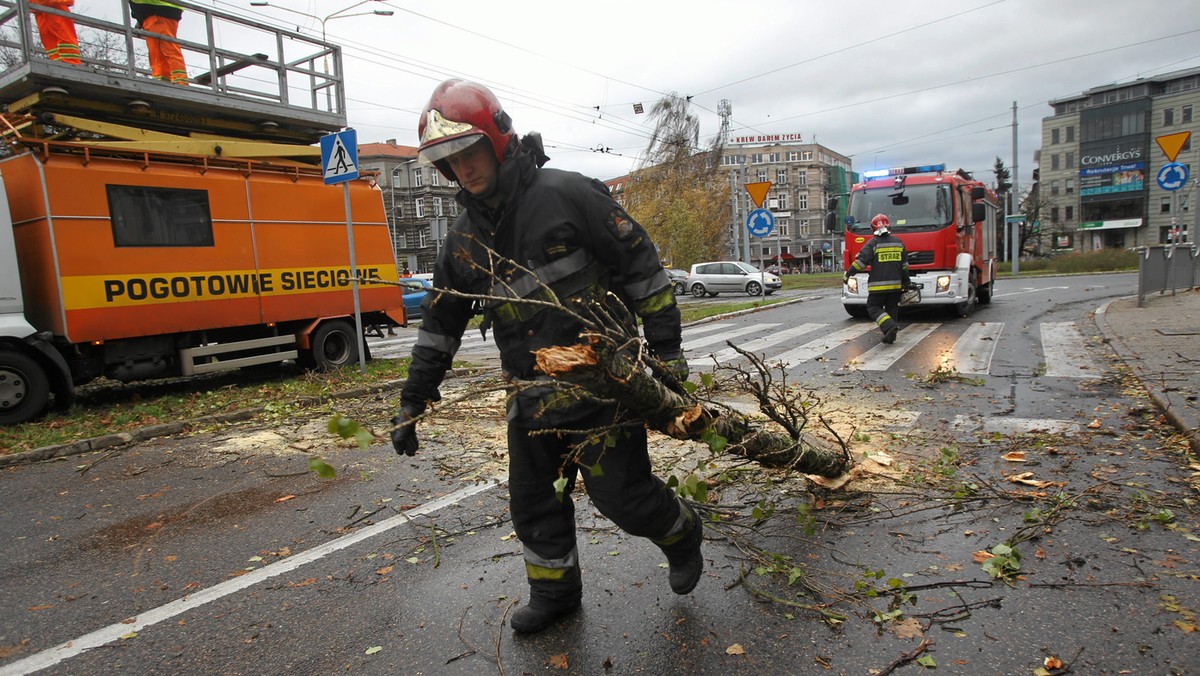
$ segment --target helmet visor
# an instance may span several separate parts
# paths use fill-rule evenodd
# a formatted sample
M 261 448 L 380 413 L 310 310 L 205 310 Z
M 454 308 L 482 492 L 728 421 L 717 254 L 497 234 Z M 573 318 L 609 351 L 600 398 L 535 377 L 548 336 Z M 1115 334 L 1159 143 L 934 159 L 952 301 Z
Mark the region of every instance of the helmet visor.
M 485 138 L 481 132 L 444 140 L 422 148 L 419 152 L 419 156 L 424 160 L 432 163 L 440 161 L 466 149 L 477 142 Z

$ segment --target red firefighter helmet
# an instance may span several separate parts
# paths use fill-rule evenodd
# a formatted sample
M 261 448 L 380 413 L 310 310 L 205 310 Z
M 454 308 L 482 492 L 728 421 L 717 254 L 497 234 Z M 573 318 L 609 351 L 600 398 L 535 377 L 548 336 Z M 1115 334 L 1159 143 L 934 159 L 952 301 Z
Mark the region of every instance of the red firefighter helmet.
M 449 79 L 438 85 L 421 115 L 419 122 L 420 156 L 431 162 L 449 179 L 456 180 L 445 159 L 451 155 L 464 149 L 483 138 L 488 140 L 498 161 L 503 163 L 508 148 L 515 136 L 509 117 L 494 94 L 486 86 L 458 79 Z
M 889 232 L 890 220 L 885 214 L 879 213 L 872 219 L 871 224 L 873 231 L 877 234 L 884 234 Z

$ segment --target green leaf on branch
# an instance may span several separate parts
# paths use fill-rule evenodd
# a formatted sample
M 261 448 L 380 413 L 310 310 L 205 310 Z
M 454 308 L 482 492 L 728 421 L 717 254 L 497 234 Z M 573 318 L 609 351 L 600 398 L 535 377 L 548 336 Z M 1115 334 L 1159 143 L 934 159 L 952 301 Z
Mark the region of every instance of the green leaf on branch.
M 723 452 L 728 442 L 727 438 L 723 437 L 710 427 L 702 433 L 701 438 L 709 447 L 714 454 L 718 454 Z
M 553 483 L 553 485 L 557 499 L 561 502 L 563 502 L 565 497 L 565 493 L 567 485 L 567 481 L 566 477 L 560 476 Z

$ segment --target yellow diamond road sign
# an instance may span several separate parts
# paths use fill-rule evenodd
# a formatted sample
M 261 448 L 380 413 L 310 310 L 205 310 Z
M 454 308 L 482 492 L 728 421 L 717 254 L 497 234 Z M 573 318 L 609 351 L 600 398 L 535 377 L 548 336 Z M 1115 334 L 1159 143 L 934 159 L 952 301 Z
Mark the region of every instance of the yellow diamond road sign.
M 757 207 L 761 208 L 764 200 L 772 184 L 771 182 L 757 182 L 753 183 L 747 183 L 743 185 Z
M 1187 131 L 1156 137 L 1156 141 L 1170 162 L 1174 162 L 1176 158 L 1191 135 L 1191 131 Z

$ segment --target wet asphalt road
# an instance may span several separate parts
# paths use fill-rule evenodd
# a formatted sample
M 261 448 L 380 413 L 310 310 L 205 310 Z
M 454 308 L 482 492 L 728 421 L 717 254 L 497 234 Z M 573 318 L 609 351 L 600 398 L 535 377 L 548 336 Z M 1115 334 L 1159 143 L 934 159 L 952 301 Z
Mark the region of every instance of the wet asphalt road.
M 787 371 L 793 382 L 813 388 L 859 460 L 860 471 L 840 490 L 816 489 L 804 479 L 744 469 L 728 459 L 699 463 L 703 475 L 721 479 L 714 507 L 742 517 L 708 528 L 705 578 L 688 598 L 671 595 L 659 551 L 616 530 L 577 495 L 585 595 L 583 612 L 535 637 L 514 637 L 504 620 L 526 593 L 519 549 L 508 520 L 503 482 L 502 442 L 466 439 L 451 426 L 424 437 L 417 458 L 397 458 L 382 446 L 363 451 L 322 440 L 323 413 L 145 441 L 107 456 L 84 456 L 2 472 L 0 673 L 255 673 L 682 673 L 721 674 L 868 673 L 895 665 L 899 674 L 922 669 L 904 656 L 933 660 L 941 674 L 1032 673 L 1051 654 L 1072 665 L 1073 673 L 1191 673 L 1200 662 L 1196 637 L 1198 536 L 1192 479 L 1181 449 L 1163 445 L 1159 419 L 1116 367 L 1086 316 L 1104 299 L 1128 294 L 1128 275 L 1052 290 L 1050 280 L 1011 289 L 966 323 L 919 315 L 912 322 L 938 324 L 891 367 L 866 371 L 876 336 L 864 334 Z M 937 381 L 932 376 L 970 326 L 1003 322 L 986 374 Z M 826 323 L 825 336 L 852 323 L 830 297 L 721 321 L 724 334 L 750 324 Z M 1041 325 L 1075 327 L 1096 372 L 1057 375 L 1044 360 L 1058 339 Z M 973 556 L 1012 537 L 1020 538 L 1020 578 L 992 582 Z M 691 471 L 704 452 L 662 442 L 658 462 L 663 473 Z M 339 479 L 325 482 L 304 471 L 313 453 L 339 467 Z M 381 398 L 356 404 L 363 417 L 383 417 L 392 403 Z M 822 605 L 843 619 L 825 622 L 809 605 Z M 805 337 L 766 350 L 798 350 Z

